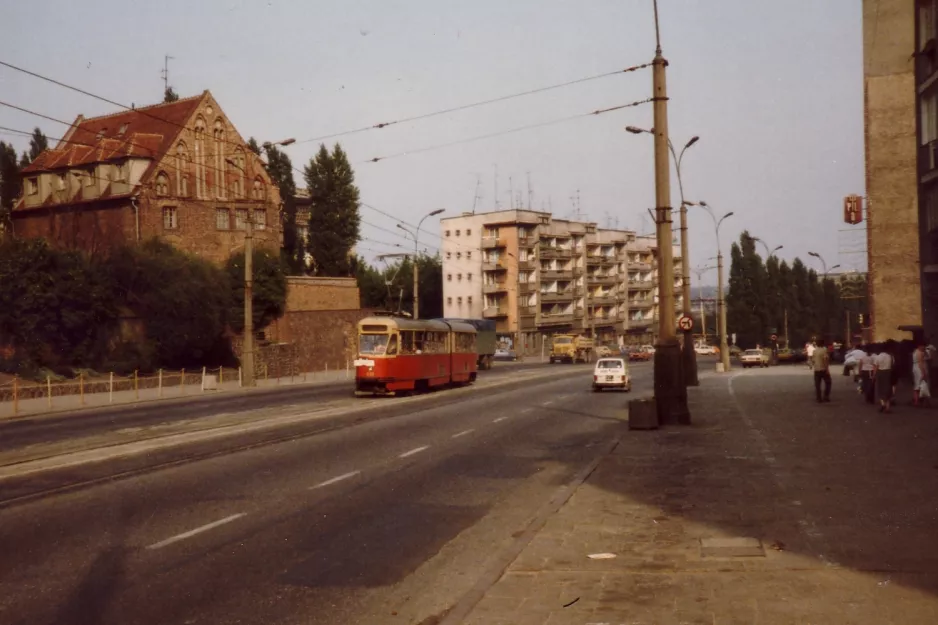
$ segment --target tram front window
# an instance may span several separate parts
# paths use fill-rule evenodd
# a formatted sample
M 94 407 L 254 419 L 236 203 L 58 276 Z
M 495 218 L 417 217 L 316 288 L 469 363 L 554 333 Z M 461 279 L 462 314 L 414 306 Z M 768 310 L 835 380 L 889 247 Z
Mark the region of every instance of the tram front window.
M 384 355 L 388 347 L 389 335 L 385 334 L 361 334 L 359 341 L 359 354 Z M 395 348 L 396 351 L 396 343 Z

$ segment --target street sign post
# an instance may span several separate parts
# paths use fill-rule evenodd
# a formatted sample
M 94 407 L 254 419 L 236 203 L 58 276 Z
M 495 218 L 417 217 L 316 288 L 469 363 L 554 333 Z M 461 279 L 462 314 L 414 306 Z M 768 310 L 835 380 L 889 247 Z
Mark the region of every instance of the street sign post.
M 778 338 L 778 335 L 773 333 L 770 337 L 770 340 L 773 342 L 777 342 Z
M 690 332 L 693 328 L 693 320 L 689 315 L 684 315 L 679 318 L 678 325 L 679 329 L 684 332 Z

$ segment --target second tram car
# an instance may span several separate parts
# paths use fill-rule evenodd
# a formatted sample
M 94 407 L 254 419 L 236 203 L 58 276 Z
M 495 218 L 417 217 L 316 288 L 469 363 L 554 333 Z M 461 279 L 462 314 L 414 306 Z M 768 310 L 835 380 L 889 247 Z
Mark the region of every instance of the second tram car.
M 372 316 L 361 320 L 358 325 L 358 356 L 354 363 L 356 371 L 356 391 L 378 393 L 401 391 L 421 391 L 452 384 L 467 384 L 476 381 L 477 369 L 476 328 L 467 323 L 438 320 L 416 320 L 399 317 Z

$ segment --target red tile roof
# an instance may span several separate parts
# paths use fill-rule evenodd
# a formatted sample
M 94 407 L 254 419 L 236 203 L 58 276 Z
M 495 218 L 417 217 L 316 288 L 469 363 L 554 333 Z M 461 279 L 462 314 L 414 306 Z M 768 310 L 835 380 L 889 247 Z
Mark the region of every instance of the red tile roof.
M 125 156 L 135 156 L 157 160 L 168 151 L 198 106 L 205 94 L 194 97 L 89 119 L 77 118 L 70 132 L 56 147 L 45 151 L 23 170 L 23 174 L 81 166 Z

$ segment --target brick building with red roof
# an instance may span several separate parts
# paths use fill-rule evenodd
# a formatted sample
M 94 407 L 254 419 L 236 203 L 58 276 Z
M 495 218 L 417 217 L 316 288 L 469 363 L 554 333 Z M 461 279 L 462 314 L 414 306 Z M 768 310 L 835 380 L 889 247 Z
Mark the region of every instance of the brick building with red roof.
M 258 157 L 249 148 L 208 90 L 198 96 L 88 119 L 79 115 L 56 146 L 41 153 L 23 172 L 23 195 L 12 210 L 13 236 L 45 238 L 56 245 L 96 253 L 114 246 L 157 237 L 218 264 L 243 247 L 245 225 L 249 217 L 255 220 L 255 245 L 277 250 L 281 244 L 280 197 Z

